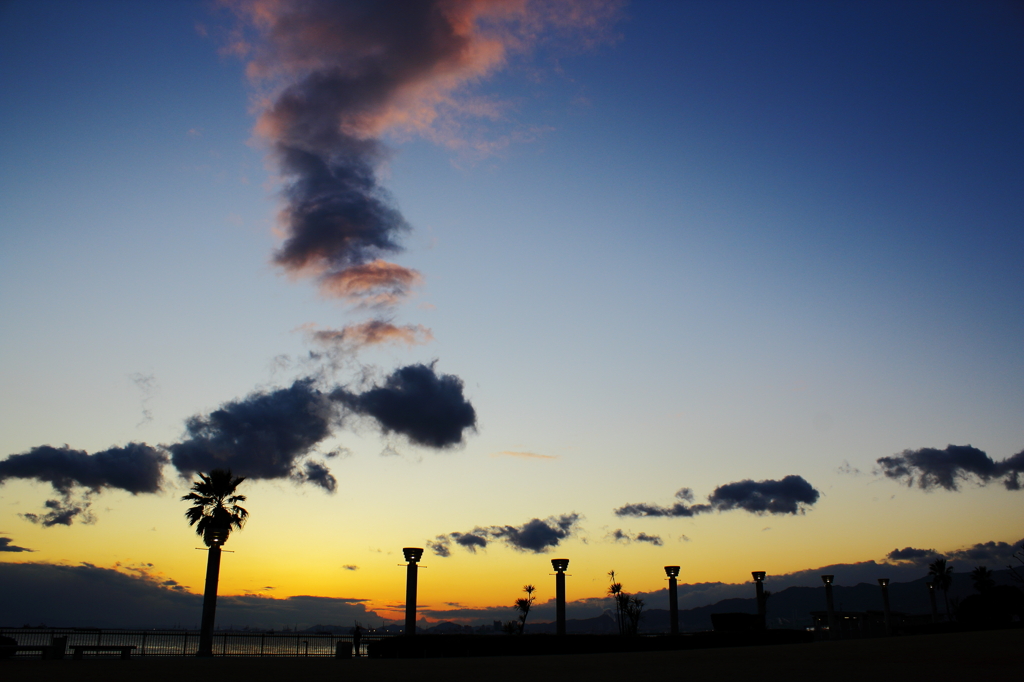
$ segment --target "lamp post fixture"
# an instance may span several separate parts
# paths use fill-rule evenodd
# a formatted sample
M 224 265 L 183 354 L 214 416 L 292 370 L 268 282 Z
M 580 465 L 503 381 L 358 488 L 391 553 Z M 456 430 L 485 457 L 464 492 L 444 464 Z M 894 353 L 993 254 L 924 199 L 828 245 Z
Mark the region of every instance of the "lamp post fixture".
M 566 607 L 565 584 L 565 571 L 568 567 L 569 559 L 551 559 L 552 568 L 556 571 L 556 616 L 557 626 L 556 633 L 561 636 L 566 634 L 566 618 L 565 611 Z
M 756 599 L 760 625 L 763 630 L 766 626 L 766 601 L 764 593 L 764 580 L 766 576 L 766 571 L 753 571 L 752 576 L 755 582 L 756 594 Z
M 670 625 L 670 631 L 671 635 L 678 635 L 679 631 L 678 615 L 677 578 L 680 571 L 680 566 L 665 566 L 664 569 L 668 577 L 669 585 Z
M 885 632 L 886 636 L 891 636 L 892 632 L 890 606 L 888 588 L 890 580 L 886 578 L 879 578 L 877 583 L 881 586 L 883 600 L 884 620 Z
M 407 563 L 406 616 L 404 634 L 408 636 L 414 636 L 416 628 L 417 587 L 418 573 L 418 565 L 424 550 L 420 548 L 403 548 L 403 553 Z
M 832 588 L 834 579 L 834 575 L 822 575 L 821 578 L 825 586 L 826 594 L 827 618 L 828 618 L 829 636 L 830 639 L 839 639 L 839 634 L 835 615 Z
M 932 622 L 937 623 L 939 619 L 938 615 L 936 597 L 936 586 L 934 581 L 926 582 L 929 593 L 930 604 L 931 608 Z

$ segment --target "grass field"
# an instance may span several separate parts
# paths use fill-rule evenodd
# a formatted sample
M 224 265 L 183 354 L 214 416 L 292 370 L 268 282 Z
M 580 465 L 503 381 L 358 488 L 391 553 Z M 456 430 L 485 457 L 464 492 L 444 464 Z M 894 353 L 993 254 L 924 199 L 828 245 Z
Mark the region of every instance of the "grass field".
M 668 652 L 556 656 L 397 660 L 286 658 L 157 658 L 70 660 L 0 660 L 0 675 L 19 682 L 69 681 L 78 682 L 184 682 L 192 680 L 215 679 L 237 682 L 275 682 L 296 678 L 306 682 L 329 681 L 364 682 L 427 682 L 479 680 L 483 682 L 609 681 L 640 680 L 652 682 L 742 680 L 772 681 L 777 680 L 991 680 L 1019 678 L 1024 669 L 1024 629 L 807 644 Z

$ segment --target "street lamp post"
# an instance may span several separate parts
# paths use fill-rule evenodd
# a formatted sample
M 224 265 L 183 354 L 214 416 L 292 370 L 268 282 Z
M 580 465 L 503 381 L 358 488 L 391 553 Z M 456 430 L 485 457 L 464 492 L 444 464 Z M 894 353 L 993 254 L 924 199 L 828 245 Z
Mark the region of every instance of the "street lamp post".
M 405 636 L 414 636 L 416 631 L 417 587 L 418 577 L 418 563 L 422 556 L 424 550 L 420 548 L 403 548 L 403 553 L 407 563 L 407 580 L 406 599 Z
M 566 617 L 565 613 L 566 605 L 565 580 L 565 571 L 569 563 L 569 559 L 551 559 L 553 569 L 556 571 L 556 619 L 557 623 L 556 630 L 557 635 L 566 635 Z
M 760 626 L 763 630 L 766 626 L 766 602 L 763 585 L 766 575 L 766 571 L 755 571 L 751 573 L 755 582 L 756 592 L 756 599 Z
M 822 575 L 821 578 L 825 586 L 826 594 L 826 600 L 829 634 L 829 639 L 838 639 L 839 637 L 834 608 L 832 586 L 834 579 L 834 575 Z
M 678 614 L 677 580 L 680 570 L 680 566 L 665 566 L 664 569 L 668 577 L 669 585 L 670 623 L 670 631 L 671 635 L 678 635 L 679 631 Z
M 879 578 L 878 581 L 882 591 L 884 615 L 885 636 L 891 636 L 892 632 L 890 606 L 888 588 L 890 580 L 886 578 Z
M 932 622 L 937 623 L 939 619 L 936 598 L 936 586 L 934 581 L 930 581 L 926 583 L 928 589 L 931 609 Z

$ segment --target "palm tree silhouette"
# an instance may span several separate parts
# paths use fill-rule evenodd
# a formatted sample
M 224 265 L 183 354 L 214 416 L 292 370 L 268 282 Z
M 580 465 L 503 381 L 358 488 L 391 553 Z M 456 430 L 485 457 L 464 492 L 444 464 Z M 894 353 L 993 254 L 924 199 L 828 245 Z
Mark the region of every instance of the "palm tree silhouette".
M 244 481 L 245 477 L 234 477 L 230 470 L 216 469 L 208 474 L 198 473 L 200 480 L 193 482 L 191 492 L 181 498 L 182 501 L 191 502 L 192 506 L 184 514 L 209 549 L 200 638 L 197 656 L 213 656 L 212 646 L 221 553 L 221 547 L 227 540 L 232 528 L 241 529 L 248 517 L 248 511 L 237 504 L 246 501 L 246 496 L 236 494 L 237 487 Z
M 944 599 L 947 615 L 947 621 L 950 620 L 950 615 L 948 595 L 948 591 L 952 584 L 953 566 L 947 565 L 947 561 L 944 559 L 938 559 L 929 565 L 929 575 L 934 577 L 934 583 L 936 587 L 943 590 L 944 595 Z
M 995 587 L 995 582 L 992 572 L 987 567 L 981 566 L 977 566 L 970 574 L 976 591 L 979 593 L 985 593 L 989 590 Z

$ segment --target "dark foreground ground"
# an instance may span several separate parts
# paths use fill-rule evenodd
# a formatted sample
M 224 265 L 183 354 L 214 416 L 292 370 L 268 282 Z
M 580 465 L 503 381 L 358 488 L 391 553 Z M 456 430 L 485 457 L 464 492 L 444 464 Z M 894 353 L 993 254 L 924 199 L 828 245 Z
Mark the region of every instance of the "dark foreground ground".
M 404 660 L 284 658 L 155 658 L 71 660 L 0 660 L 0 678 L 22 682 L 181 682 L 185 680 L 219 679 L 234 682 L 280 682 L 298 677 L 303 682 L 350 682 L 448 682 L 468 680 L 487 682 L 575 682 L 621 682 L 625 679 L 652 682 L 681 679 L 708 682 L 727 680 L 846 680 L 862 682 L 866 679 L 901 680 L 985 680 L 1018 679 L 1024 668 L 1024 629 L 837 642 L 669 652 L 594 654 L 585 655 Z

